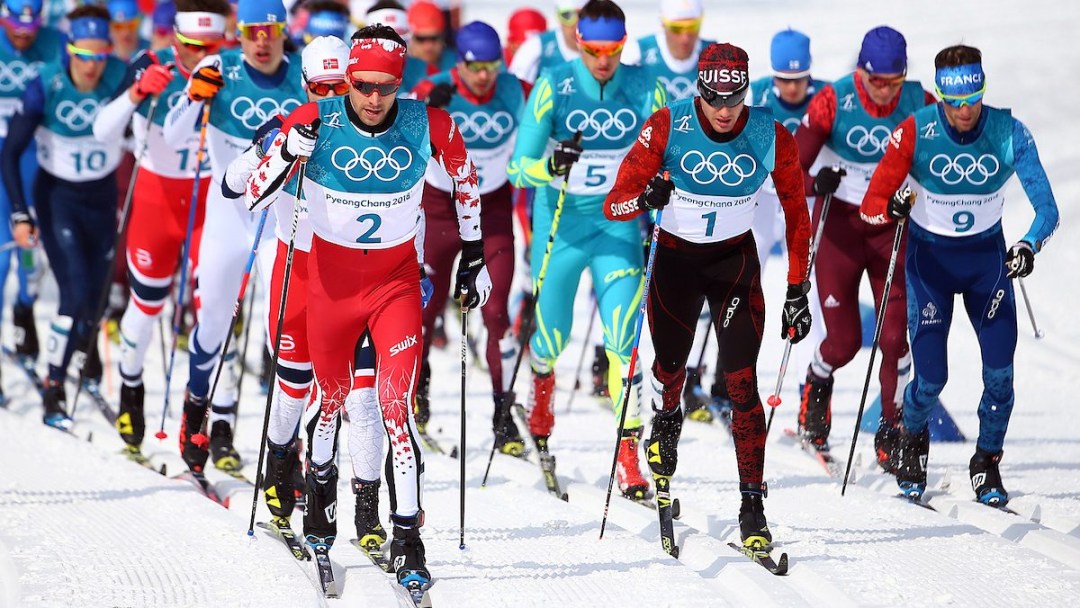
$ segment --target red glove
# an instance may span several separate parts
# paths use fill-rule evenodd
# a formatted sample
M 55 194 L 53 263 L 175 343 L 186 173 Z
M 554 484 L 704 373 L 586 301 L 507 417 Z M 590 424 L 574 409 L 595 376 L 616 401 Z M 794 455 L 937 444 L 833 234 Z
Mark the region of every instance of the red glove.
M 171 71 L 167 66 L 159 64 L 152 64 L 145 69 L 135 84 L 135 91 L 138 96 L 144 98 L 147 96 L 160 94 L 168 85 L 174 76 Z
M 224 84 L 221 73 L 219 68 L 215 66 L 204 66 L 194 73 L 191 78 L 188 89 L 188 96 L 193 101 L 202 101 L 212 99 Z

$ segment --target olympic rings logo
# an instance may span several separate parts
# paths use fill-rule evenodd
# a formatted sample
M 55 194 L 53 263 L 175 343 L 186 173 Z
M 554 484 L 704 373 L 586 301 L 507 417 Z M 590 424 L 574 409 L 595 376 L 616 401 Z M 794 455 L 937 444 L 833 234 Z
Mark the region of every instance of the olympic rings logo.
M 484 112 L 477 112 L 470 114 L 458 111 L 452 112 L 451 116 L 458 126 L 464 140 L 467 144 L 482 141 L 488 143 L 496 143 L 502 140 L 514 130 L 514 120 L 510 113 L 501 110 L 491 114 Z
M 682 76 L 677 76 L 669 79 L 660 75 L 658 78 L 666 89 L 671 100 L 679 100 L 691 97 L 696 91 L 696 82 Z
M 248 97 L 237 97 L 230 106 L 230 110 L 234 118 L 238 119 L 247 129 L 256 129 L 262 125 L 271 118 L 279 114 L 285 114 L 301 104 L 298 100 L 288 99 L 281 102 L 270 98 L 262 98 L 256 102 Z
M 740 153 L 733 158 L 722 151 L 714 152 L 707 156 L 696 150 L 692 150 L 684 154 L 680 162 L 680 166 L 697 184 L 708 185 L 718 180 L 726 186 L 737 186 L 757 171 L 757 164 L 753 157 L 744 153 Z M 704 179 L 698 176 L 705 172 Z
M 797 117 L 790 117 L 782 121 L 783 126 L 790 131 L 794 132 L 798 127 L 801 123 L 801 118 Z
M 331 161 L 334 167 L 342 171 L 350 180 L 358 182 L 363 181 L 372 176 L 381 181 L 388 182 L 395 180 L 411 165 L 413 158 L 411 151 L 403 146 L 397 146 L 386 152 L 378 147 L 369 147 L 358 153 L 355 149 L 343 146 L 336 149 L 331 156 Z M 364 173 L 358 176 L 351 173 L 358 166 Z
M 984 154 L 976 159 L 974 155 L 967 153 L 962 153 L 951 159 L 947 154 L 939 154 L 933 157 L 928 165 L 932 175 L 939 178 L 947 185 L 955 185 L 963 181 L 976 186 L 984 184 L 1000 170 L 1000 163 L 996 157 L 990 154 Z
M 57 104 L 55 112 L 56 119 L 73 131 L 81 131 L 91 126 L 95 117 L 99 110 L 99 105 L 97 100 L 93 99 L 83 99 L 77 102 L 69 100 L 64 100 Z
M 847 132 L 846 140 L 847 144 L 861 155 L 869 157 L 884 153 L 892 131 L 884 126 L 878 125 L 868 129 L 860 125 L 856 125 Z
M 613 113 L 609 110 L 604 108 L 598 108 L 589 113 L 580 109 L 572 111 L 567 117 L 565 125 L 570 132 L 574 133 L 581 131 L 583 141 L 592 141 L 602 136 L 606 139 L 614 141 L 622 138 L 628 133 L 636 129 L 637 117 L 631 110 L 624 108 L 618 110 Z
M 41 65 L 40 61 L 28 63 L 15 60 L 0 63 L 0 92 L 6 93 L 23 90 L 26 82 L 36 76 Z

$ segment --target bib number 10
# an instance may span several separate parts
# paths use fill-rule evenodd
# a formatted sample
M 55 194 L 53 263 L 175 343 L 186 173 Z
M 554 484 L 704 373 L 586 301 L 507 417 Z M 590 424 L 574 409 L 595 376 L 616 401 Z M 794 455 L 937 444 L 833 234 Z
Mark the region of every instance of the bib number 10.
M 974 213 L 967 211 L 959 211 L 952 216 L 952 220 L 954 224 L 955 231 L 959 233 L 963 233 L 971 230 L 974 225 L 975 219 Z
M 103 169 L 106 161 L 106 153 L 101 150 L 95 150 L 84 155 L 82 151 L 77 151 L 72 153 L 75 169 L 77 173 L 82 173 L 84 169 L 91 171 L 99 171 Z
M 355 220 L 365 225 L 366 230 L 363 234 L 356 238 L 355 242 L 361 244 L 373 244 L 381 242 L 381 238 L 374 235 L 381 225 L 382 221 L 381 217 L 377 214 L 363 214 Z

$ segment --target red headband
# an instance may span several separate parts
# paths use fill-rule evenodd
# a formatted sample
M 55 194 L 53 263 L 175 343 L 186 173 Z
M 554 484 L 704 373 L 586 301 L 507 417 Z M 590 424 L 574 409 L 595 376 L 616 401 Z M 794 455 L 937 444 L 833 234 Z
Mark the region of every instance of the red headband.
M 386 73 L 398 79 L 402 78 L 406 59 L 406 47 L 392 40 L 377 38 L 364 38 L 354 42 L 350 54 L 348 65 L 348 70 L 350 74 L 355 71 L 374 71 Z

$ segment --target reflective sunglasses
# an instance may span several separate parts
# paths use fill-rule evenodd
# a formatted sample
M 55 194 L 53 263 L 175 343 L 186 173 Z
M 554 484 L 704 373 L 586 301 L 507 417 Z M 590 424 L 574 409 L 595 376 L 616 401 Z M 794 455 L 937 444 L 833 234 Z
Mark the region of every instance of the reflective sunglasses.
M 412 42 L 423 43 L 434 43 L 440 41 L 443 37 L 439 34 L 425 35 L 413 34 L 411 38 Z
M 566 26 L 576 25 L 579 19 L 578 11 L 573 9 L 559 10 L 557 15 L 559 22 Z
M 328 96 L 332 91 L 334 95 L 342 96 L 349 92 L 350 85 L 347 81 L 342 80 L 340 81 L 332 81 L 310 82 L 307 85 L 308 91 L 318 96 L 323 97 Z
M 679 34 L 692 33 L 696 34 L 700 32 L 702 21 L 701 19 L 685 19 L 687 20 L 671 21 L 664 21 L 663 24 L 666 30 L 674 34 Z
M 194 51 L 205 51 L 210 54 L 216 53 L 220 48 L 222 44 L 222 40 L 203 40 L 188 37 L 177 31 L 175 35 L 178 42 L 188 49 Z
M 133 32 L 138 30 L 141 23 L 141 19 L 137 18 L 125 21 L 112 21 L 110 24 L 110 28 L 118 32 Z
M 724 94 L 716 91 L 706 86 L 699 81 L 697 85 L 697 89 L 702 99 L 712 107 L 717 109 L 724 108 L 733 108 L 744 102 L 750 87 L 745 86 L 741 89 L 732 93 Z
M 282 36 L 285 28 L 285 23 L 263 23 L 261 24 L 244 24 L 239 26 L 240 33 L 242 38 L 252 41 L 256 41 L 262 39 L 267 39 L 272 40 Z
M 401 78 L 393 81 L 378 83 L 359 80 L 352 80 L 351 85 L 356 91 L 365 96 L 369 96 L 377 91 L 382 96 L 387 96 L 397 92 L 401 84 Z
M 980 89 L 972 93 L 963 95 L 947 95 L 942 92 L 940 88 L 936 88 L 936 92 L 943 102 L 955 108 L 960 108 L 966 105 L 973 105 L 981 100 L 985 93 L 986 88 L 985 85 Z
M 66 48 L 68 53 L 74 57 L 87 61 L 97 61 L 102 62 L 107 60 L 111 53 L 111 47 L 101 51 L 86 49 L 78 47 L 71 43 L 68 43 Z
M 888 78 L 868 74 L 868 80 L 871 85 L 881 88 L 893 86 L 896 86 L 903 83 L 906 78 L 906 72 L 894 77 Z
M 468 61 L 464 62 L 467 69 L 471 72 L 477 73 L 485 71 L 490 72 L 497 72 L 501 69 L 503 62 L 500 60 L 494 60 L 490 61 Z
M 586 41 L 582 40 L 579 32 L 577 40 L 580 49 L 587 54 L 594 57 L 609 57 L 617 55 L 623 51 L 626 40 L 626 36 L 621 40 L 599 44 L 594 42 Z

